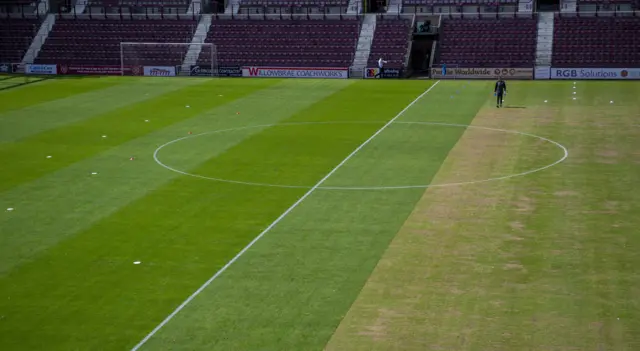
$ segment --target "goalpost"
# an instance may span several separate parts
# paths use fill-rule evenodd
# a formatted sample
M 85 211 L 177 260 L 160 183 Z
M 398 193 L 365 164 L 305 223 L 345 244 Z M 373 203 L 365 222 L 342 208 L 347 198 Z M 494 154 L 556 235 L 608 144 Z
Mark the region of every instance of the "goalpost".
M 212 43 L 172 43 L 150 42 L 120 42 L 120 54 L 121 74 L 179 76 L 218 76 L 217 47 Z

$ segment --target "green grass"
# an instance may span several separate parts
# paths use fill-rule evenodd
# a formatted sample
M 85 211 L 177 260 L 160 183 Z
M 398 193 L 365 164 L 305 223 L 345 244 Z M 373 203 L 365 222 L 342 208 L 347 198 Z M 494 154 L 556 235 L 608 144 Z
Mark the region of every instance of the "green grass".
M 0 246 L 0 350 L 119 350 L 132 348 L 181 303 L 354 150 L 432 84 L 428 81 L 346 81 L 316 80 L 136 78 L 55 79 L 0 91 Z M 579 101 L 570 100 L 571 82 L 513 82 L 507 104 L 526 108 L 500 111 L 520 119 L 504 122 L 503 128 L 519 127 L 584 150 L 586 162 L 571 161 L 539 174 L 507 182 L 496 207 L 486 209 L 486 232 L 509 230 L 508 222 L 523 222 L 535 243 L 490 241 L 495 252 L 516 255 L 528 269 L 524 272 L 507 271 L 480 279 L 466 278 L 465 285 L 481 284 L 512 308 L 498 311 L 490 327 L 476 329 L 486 336 L 458 349 L 538 349 L 549 346 L 564 347 L 575 341 L 585 349 L 599 342 L 617 349 L 623 334 L 629 342 L 640 328 L 635 300 L 637 258 L 625 245 L 635 246 L 634 223 L 640 200 L 629 190 L 637 179 L 636 131 L 630 128 L 639 93 L 638 85 L 618 83 L 579 83 Z M 341 326 L 353 320 L 353 330 L 368 322 L 368 313 L 352 320 L 362 303 L 383 308 L 404 303 L 389 293 L 377 298 L 367 295 L 368 281 L 378 276 L 376 264 L 390 254 L 389 246 L 417 206 L 430 200 L 422 188 L 396 190 L 315 190 L 142 347 L 147 350 L 315 350 L 330 345 L 342 349 L 388 348 L 392 345 L 416 346 L 401 340 L 424 340 L 389 333 L 386 345 L 370 340 Z M 337 187 L 429 184 L 453 157 L 464 164 L 465 156 L 452 153 L 466 128 L 394 123 L 340 168 L 323 185 Z M 469 124 L 492 104 L 491 82 L 442 81 L 397 120 Z M 547 319 L 551 327 L 576 326 L 608 309 L 630 321 L 604 341 L 576 331 L 554 339 L 549 332 L 526 338 L 495 341 L 501 330 L 512 328 L 511 335 L 527 332 L 521 319 L 530 317 L 513 312 L 524 307 L 569 314 L 563 320 Z M 503 157 L 489 166 L 495 172 L 521 171 L 544 164 L 558 155 L 533 140 L 508 139 Z M 160 167 L 152 158 L 158 146 L 183 137 L 158 153 L 164 163 L 192 174 L 238 181 L 300 186 L 296 188 L 254 186 L 215 181 L 182 175 Z M 536 213 L 516 220 L 509 206 L 522 195 L 512 189 L 536 189 Z M 585 215 L 585 211 L 602 211 L 601 201 L 616 201 L 616 228 L 604 214 Z M 544 255 L 555 245 L 575 246 L 578 236 L 581 245 L 571 255 L 553 258 Z M 417 323 L 412 331 L 446 343 L 449 334 L 429 334 L 429 324 Z M 530 293 L 515 293 L 502 283 L 505 279 L 529 283 Z M 548 195 L 568 187 L 584 195 L 580 201 Z M 420 250 L 413 253 L 409 244 L 407 254 L 418 268 L 429 262 Z M 506 264 L 487 251 L 477 258 L 480 265 Z M 457 272 L 458 261 L 442 259 L 442 274 Z M 447 333 L 463 330 L 465 317 L 448 321 Z M 383 291 L 405 283 L 388 278 L 376 280 Z M 436 301 L 447 296 L 434 285 L 424 297 Z M 572 233 L 580 227 L 580 235 L 561 243 L 557 233 Z M 557 292 L 571 292 L 581 298 L 570 303 Z M 462 305 L 484 306 L 476 295 Z M 617 103 L 609 105 L 605 92 L 612 92 Z M 596 162 L 600 158 L 619 158 L 617 163 Z M 588 116 L 589 125 L 579 125 L 580 116 Z M 551 296 L 543 287 L 558 286 Z M 425 313 L 422 306 L 413 306 L 416 314 Z M 484 246 L 470 238 L 465 244 Z M 598 155 L 599 144 L 609 145 Z M 490 313 L 476 307 L 474 314 Z M 606 123 L 605 131 L 593 124 Z

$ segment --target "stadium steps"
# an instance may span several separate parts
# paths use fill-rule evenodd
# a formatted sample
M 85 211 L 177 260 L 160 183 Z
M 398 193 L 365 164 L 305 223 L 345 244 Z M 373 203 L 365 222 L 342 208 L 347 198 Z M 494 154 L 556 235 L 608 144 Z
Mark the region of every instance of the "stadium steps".
M 88 3 L 88 0 L 77 0 L 74 6 L 74 10 L 76 14 L 82 14 L 85 10 Z
M 184 60 L 182 64 L 181 69 L 179 75 L 184 76 L 188 76 L 190 73 L 191 66 L 196 64 L 202 49 L 202 44 L 204 43 L 211 25 L 212 18 L 212 14 L 203 14 L 200 18 L 199 22 Z
M 577 10 L 577 0 L 561 0 L 560 7 L 560 11 L 562 12 L 575 13 Z
M 52 29 L 55 23 L 56 19 L 55 14 L 48 14 L 45 19 L 42 23 L 36 35 L 32 41 L 29 47 L 22 60 L 22 64 L 29 64 L 33 63 L 38 54 Z
M 227 15 L 238 14 L 240 6 L 241 0 L 229 0 L 225 9 L 224 15 L 225 14 Z
M 540 12 L 538 15 L 536 51 L 536 65 L 543 66 L 550 66 L 551 64 L 553 43 L 554 17 L 554 12 Z
M 201 13 L 201 6 L 202 2 L 198 0 L 192 0 L 189 5 L 185 13 L 188 14 L 193 14 L 197 15 Z
M 376 25 L 376 14 L 365 14 L 358 41 L 353 63 L 350 69 L 350 77 L 359 78 L 363 76 L 363 71 L 367 64 L 369 57 L 375 31 Z
M 41 14 L 46 14 L 48 11 L 48 0 L 40 0 L 37 2 L 37 6 L 35 7 L 34 14 L 38 15 Z
M 387 7 L 387 13 L 390 14 L 395 14 L 402 13 L 403 0 L 389 0 Z
M 521 14 L 532 13 L 535 2 L 531 0 L 518 0 L 518 13 Z
M 361 1 L 357 0 L 349 0 L 349 1 L 346 14 L 360 14 L 362 11 Z

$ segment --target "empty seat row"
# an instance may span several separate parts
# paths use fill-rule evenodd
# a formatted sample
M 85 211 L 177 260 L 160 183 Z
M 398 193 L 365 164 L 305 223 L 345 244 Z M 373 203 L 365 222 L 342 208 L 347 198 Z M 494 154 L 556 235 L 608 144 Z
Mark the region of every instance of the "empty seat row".
M 440 43 L 440 50 L 435 62 L 439 64 L 443 63 L 454 64 L 465 67 L 533 67 L 535 59 L 537 20 L 530 18 L 519 18 L 517 19 L 456 19 L 444 20 L 441 26 Z
M 290 66 L 322 67 L 326 66 L 339 67 L 349 67 L 354 55 L 360 30 L 360 22 L 355 20 L 215 20 L 210 28 L 205 42 L 216 44 L 218 54 L 217 58 L 219 64 L 235 65 L 270 65 L 286 63 Z M 204 64 L 210 61 L 210 52 L 202 51 L 197 62 Z
M 112 61 L 116 58 L 120 60 L 120 42 L 128 42 L 182 43 L 186 44 L 190 43 L 197 24 L 197 20 L 113 20 L 109 19 L 91 20 L 58 19 L 48 37 L 36 59 L 37 63 L 105 64 L 119 64 Z M 188 45 L 180 46 L 154 44 L 156 45 L 125 46 L 125 54 L 156 65 L 180 65 L 188 49 Z
M 608 67 L 624 65 L 635 66 L 640 60 L 640 17 L 617 17 L 605 18 L 601 17 L 577 18 L 555 17 L 554 22 L 554 39 L 552 59 L 552 64 L 558 66 Z

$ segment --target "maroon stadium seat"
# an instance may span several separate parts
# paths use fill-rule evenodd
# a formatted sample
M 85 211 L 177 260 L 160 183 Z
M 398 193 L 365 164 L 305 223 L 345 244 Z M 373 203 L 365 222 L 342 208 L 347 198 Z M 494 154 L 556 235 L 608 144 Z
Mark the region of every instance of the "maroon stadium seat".
M 439 55 L 436 59 L 436 63 L 442 63 L 458 65 L 462 67 L 532 67 L 535 61 L 536 39 L 536 19 L 529 18 L 509 19 L 456 19 L 444 20 L 441 27 Z
M 394 19 L 382 19 L 377 21 L 368 64 L 369 67 L 377 67 L 377 60 L 382 57 L 387 63 L 384 67 L 393 68 L 403 68 L 410 38 L 411 28 L 410 20 Z
M 557 67 L 636 67 L 640 62 L 640 17 L 611 17 L 607 18 L 597 17 L 581 17 L 579 18 L 556 18 L 554 25 L 554 38 L 552 64 Z
M 120 20 L 102 19 L 98 20 L 58 19 L 36 59 L 36 63 L 52 63 L 110 65 L 120 65 L 120 42 L 190 43 L 197 24 L 196 20 Z M 188 46 L 175 47 L 155 45 L 157 46 L 136 47 L 136 54 L 139 60 L 135 64 L 142 65 L 181 65 L 187 50 Z
M 41 23 L 39 19 L 15 18 L 4 18 L 0 20 L 0 62 L 9 62 L 16 63 L 21 62 L 33 39 L 36 35 L 39 29 Z
M 206 42 L 215 44 L 218 52 L 218 65 L 225 65 L 285 66 L 296 67 L 349 67 L 352 62 L 359 34 L 360 24 L 359 20 L 217 20 L 212 23 Z M 202 52 L 198 60 L 199 64 L 206 65 L 210 63 L 210 53 Z

